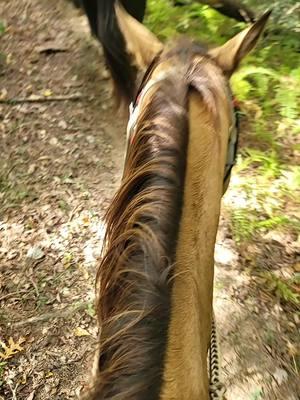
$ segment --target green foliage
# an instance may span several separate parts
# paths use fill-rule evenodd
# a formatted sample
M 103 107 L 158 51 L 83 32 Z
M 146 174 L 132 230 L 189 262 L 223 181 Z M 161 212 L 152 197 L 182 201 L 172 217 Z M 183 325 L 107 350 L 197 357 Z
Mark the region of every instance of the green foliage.
M 259 14 L 260 14 L 267 8 L 272 8 L 272 13 L 273 23 L 277 26 L 284 30 L 284 29 L 289 30 L 293 32 L 299 32 L 299 16 L 300 8 L 299 3 L 295 0 L 263 0 L 265 1 L 257 0 L 246 0 L 245 3 L 247 4 Z
M 250 97 L 257 97 L 265 100 L 262 106 L 267 115 L 274 115 L 274 110 L 278 110 L 281 116 L 291 120 L 296 119 L 299 114 L 300 96 L 300 77 L 299 68 L 291 69 L 288 76 L 279 74 L 275 69 L 262 67 L 257 67 L 250 65 L 242 68 L 232 77 L 232 85 L 234 90 L 238 95 L 240 100 L 246 100 Z M 265 98 L 268 94 L 274 92 L 274 97 L 269 98 Z
M 89 302 L 85 311 L 91 318 L 94 318 L 96 314 L 95 307 L 94 308 L 94 304 L 92 301 L 90 304 Z
M 278 229 L 290 230 L 300 233 L 300 223 L 296 216 L 285 207 L 288 202 L 292 209 L 299 205 L 300 167 L 294 165 L 292 152 L 300 150 L 297 138 L 300 132 L 299 112 L 300 108 L 300 82 L 298 21 L 293 12 L 295 4 L 294 0 L 288 0 L 284 2 L 267 0 L 263 2 L 256 0 L 249 0 L 245 3 L 253 8 L 257 14 L 261 14 L 268 6 L 273 9 L 272 18 L 267 28 L 267 33 L 254 51 L 242 64 L 232 78 L 232 85 L 234 92 L 242 105 L 242 110 L 248 120 L 246 129 L 241 132 L 244 143 L 240 150 L 239 162 L 235 170 L 239 175 L 234 190 L 245 195 L 246 206 L 231 209 L 233 233 L 238 242 L 248 241 L 262 234 Z M 147 26 L 163 40 L 183 33 L 206 43 L 220 44 L 247 26 L 225 17 L 209 7 L 195 2 L 181 7 L 173 7 L 171 0 L 150 0 L 148 5 L 149 11 L 146 21 Z
M 285 169 L 282 173 L 281 178 L 279 182 L 279 185 L 282 195 L 289 199 L 290 199 L 296 204 L 294 205 L 300 206 L 300 166 L 292 165 Z
M 262 397 L 263 395 L 262 389 L 260 388 L 256 389 L 255 389 L 253 393 L 251 393 L 250 398 L 252 400 L 260 400 L 264 397 Z
M 12 167 L 11 170 L 7 170 L 7 165 L 3 165 L 0 161 L 0 198 L 3 197 L 4 201 L 0 202 L 0 212 L 4 212 L 6 209 L 11 208 L 19 207 L 25 199 L 30 199 L 32 202 L 36 197 L 36 193 L 29 191 L 23 179 L 24 175 L 20 174 L 16 177 L 16 176 L 12 177 L 11 171 L 14 169 Z
M 296 305 L 300 305 L 300 295 L 294 291 L 293 286 L 293 280 L 284 280 L 271 272 L 261 273 L 261 277 L 266 280 L 267 288 L 272 292 L 283 302 L 288 303 L 292 303 Z
M 230 35 L 226 21 L 219 13 L 207 6 L 194 2 L 185 6 L 178 7 L 174 7 L 172 1 L 168 0 L 148 0 L 148 11 L 145 22 L 149 29 L 156 33 L 161 40 L 165 40 L 173 37 L 179 34 L 186 34 L 201 41 L 218 43 L 222 43 L 224 40 L 223 36 Z M 220 30 L 222 31 L 221 36 L 216 32 Z
M 70 209 L 70 205 L 64 200 L 62 199 L 58 201 L 58 205 L 61 210 L 64 211 L 69 211 Z
M 251 92 L 256 90 L 260 96 L 265 96 L 268 91 L 270 82 L 272 78 L 274 79 L 278 78 L 276 72 L 271 69 L 263 67 L 251 65 L 248 65 L 243 67 L 233 76 L 232 81 L 233 90 L 239 93 L 239 100 L 246 100 Z
M 293 229 L 300 233 L 300 225 L 299 221 L 295 218 L 288 217 L 282 214 L 276 214 L 272 216 L 266 214 L 262 216 L 255 208 L 239 208 L 235 209 L 231 209 L 231 213 L 232 229 L 235 240 L 239 243 L 244 242 L 248 242 L 257 238 L 260 234 L 268 232 L 272 230 Z
M 1 362 L 0 363 L 0 389 L 3 384 L 3 377 L 5 365 L 7 364 L 7 363 L 3 361 Z
M 300 94 L 299 85 L 297 90 L 296 82 L 290 82 L 287 80 L 283 80 L 282 84 L 275 87 L 275 101 L 279 106 L 279 111 L 282 117 L 285 117 L 289 119 L 295 119 L 299 113 L 299 106 Z
M 231 216 L 232 224 L 232 228 L 234 235 L 235 240 L 238 242 L 242 242 L 250 240 L 253 236 L 255 232 L 255 219 L 257 216 L 247 210 L 243 208 L 239 208 L 241 209 L 232 210 Z
M 5 26 L 4 22 L 0 20 L 0 37 L 4 34 L 6 29 Z
M 256 170 L 266 178 L 274 178 L 278 177 L 281 171 L 281 165 L 280 165 L 277 153 L 273 150 L 265 152 L 257 149 L 247 148 L 243 150 L 243 154 L 246 155 L 245 160 L 246 165 L 254 167 Z

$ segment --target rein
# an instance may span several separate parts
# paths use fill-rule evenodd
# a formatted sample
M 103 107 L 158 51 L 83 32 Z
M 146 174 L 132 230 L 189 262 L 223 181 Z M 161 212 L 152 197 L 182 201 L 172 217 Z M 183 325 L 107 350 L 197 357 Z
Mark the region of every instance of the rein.
M 220 369 L 219 354 L 219 348 L 217 331 L 215 319 L 214 313 L 212 317 L 211 336 L 209 352 L 208 361 L 210 374 L 209 379 L 209 384 L 210 400 L 223 400 L 225 395 L 226 389 L 224 385 L 220 379 L 220 373 L 221 367 Z

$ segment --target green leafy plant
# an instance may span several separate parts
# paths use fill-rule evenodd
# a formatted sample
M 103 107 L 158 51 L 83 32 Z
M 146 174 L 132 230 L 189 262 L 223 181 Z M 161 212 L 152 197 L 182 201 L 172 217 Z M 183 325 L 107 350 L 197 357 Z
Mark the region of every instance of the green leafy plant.
M 4 374 L 5 366 L 7 363 L 8 362 L 1 361 L 0 364 L 0 389 L 3 384 L 3 376 Z
M 251 395 L 251 400 L 261 400 L 263 397 L 262 398 L 263 394 L 262 390 L 263 389 L 259 388 L 257 389 L 252 393 L 251 393 L 250 397 Z
M 88 302 L 87 307 L 85 311 L 91 318 L 94 318 L 96 314 L 95 307 L 93 302 L 90 303 L 89 304 Z
M 296 37 L 298 23 L 293 12 L 295 5 L 293 0 L 285 2 L 266 0 L 263 4 L 258 0 L 249 0 L 247 4 L 259 14 L 263 12 L 269 3 L 273 10 L 272 22 L 268 25 L 266 37 L 260 42 L 254 52 L 243 63 L 232 79 L 233 90 L 240 102 L 244 114 L 242 118 L 246 127 L 242 126 L 242 142 L 239 160 L 234 172 L 238 174 L 238 181 L 233 188 L 236 193 L 243 193 L 246 204 L 241 207 L 231 206 L 230 211 L 233 234 L 237 242 L 250 241 L 271 231 L 282 230 L 299 232 L 299 223 L 291 210 L 299 203 L 300 169 L 293 163 L 289 164 L 291 150 L 297 151 L 297 136 L 300 132 L 299 112 L 300 106 L 300 94 L 299 41 Z M 193 1 L 181 7 L 173 7 L 172 0 L 149 0 L 146 22 L 149 28 L 164 41 L 177 34 L 183 33 L 207 43 L 222 44 L 227 39 L 244 28 L 245 24 L 226 18 L 208 6 Z
M 4 22 L 0 20 L 0 37 L 4 34 L 6 29 L 5 26 Z
M 300 305 L 300 295 L 294 291 L 293 284 L 293 280 L 284 280 L 271 272 L 267 272 L 265 273 L 261 273 L 261 277 L 266 280 L 266 284 L 269 291 L 273 293 L 282 301 L 287 303 L 291 303 L 295 305 Z
M 232 210 L 231 218 L 232 222 L 232 230 L 235 238 L 237 242 L 242 242 L 247 241 L 251 239 L 255 231 L 255 223 L 254 221 L 256 216 L 251 212 L 243 208 L 239 208 L 241 209 Z

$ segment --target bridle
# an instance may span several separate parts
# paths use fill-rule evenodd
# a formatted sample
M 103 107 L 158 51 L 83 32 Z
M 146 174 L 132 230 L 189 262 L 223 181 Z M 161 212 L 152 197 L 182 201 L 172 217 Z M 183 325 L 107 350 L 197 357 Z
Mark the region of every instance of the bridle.
M 232 169 L 236 162 L 237 151 L 238 147 L 239 134 L 240 122 L 240 107 L 236 99 L 232 95 L 230 91 L 231 100 L 233 107 L 233 119 L 232 117 L 233 122 L 229 129 L 229 138 L 227 154 L 227 158 L 225 166 L 224 178 L 224 182 L 229 178 Z

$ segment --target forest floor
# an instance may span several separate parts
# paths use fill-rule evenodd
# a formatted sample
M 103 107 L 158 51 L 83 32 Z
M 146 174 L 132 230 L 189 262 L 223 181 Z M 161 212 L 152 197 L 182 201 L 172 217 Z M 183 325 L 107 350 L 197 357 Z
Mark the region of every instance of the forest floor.
M 104 229 L 103 214 L 119 182 L 123 160 L 125 121 L 116 114 L 111 97 L 111 87 L 98 44 L 91 37 L 84 17 L 67 2 L 62 0 L 11 0 L 1 4 L 0 20 L 4 23 L 5 31 L 1 37 L 0 72 L 0 250 L 0 400 L 72 399 L 77 397 L 87 381 L 92 361 L 97 330 L 94 315 L 94 289 L 96 262 L 100 252 Z M 263 243 L 252 243 L 241 253 L 232 236 L 225 209 L 222 215 L 216 248 L 215 310 L 219 330 L 222 355 L 222 377 L 226 383 L 228 400 L 298 400 L 300 393 L 297 339 L 298 315 L 293 308 L 285 307 L 264 287 L 264 281 L 248 273 L 253 255 L 267 268 L 300 268 L 296 258 L 300 243 L 293 237 L 268 237 Z M 234 200 L 239 195 L 232 187 L 226 196 L 225 204 Z M 8 99 L 18 100 L 9 104 Z

